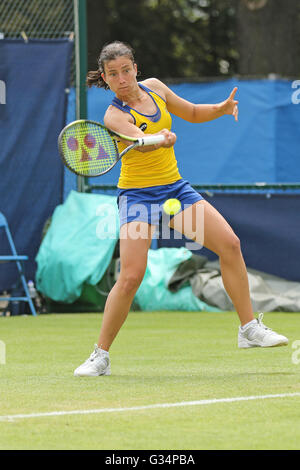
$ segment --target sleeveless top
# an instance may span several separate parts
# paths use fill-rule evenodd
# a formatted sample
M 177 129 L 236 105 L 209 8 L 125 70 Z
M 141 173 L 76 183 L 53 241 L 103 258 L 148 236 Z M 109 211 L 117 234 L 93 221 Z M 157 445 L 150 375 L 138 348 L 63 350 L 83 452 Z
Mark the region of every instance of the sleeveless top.
M 177 162 L 173 147 L 167 148 L 162 147 L 148 152 L 140 152 L 134 149 L 127 153 L 121 160 L 121 170 L 118 183 L 118 187 L 122 189 L 135 188 L 141 188 L 169 184 L 173 183 L 181 179 L 178 169 Z M 144 85 L 138 83 L 141 89 L 147 92 L 155 104 L 156 108 L 155 114 L 151 115 L 145 115 L 128 106 L 115 96 L 111 104 L 124 112 L 128 113 L 133 117 L 134 123 L 137 127 L 141 128 L 145 134 L 151 134 L 156 133 L 165 128 L 171 130 L 172 119 L 166 107 L 166 103 L 164 99 Z M 127 145 L 118 141 L 118 147 L 120 154 Z

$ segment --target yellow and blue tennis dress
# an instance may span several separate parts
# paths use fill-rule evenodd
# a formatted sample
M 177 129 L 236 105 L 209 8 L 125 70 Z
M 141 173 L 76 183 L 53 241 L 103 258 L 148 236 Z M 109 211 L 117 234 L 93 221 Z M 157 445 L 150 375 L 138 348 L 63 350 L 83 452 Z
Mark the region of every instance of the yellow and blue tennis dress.
M 121 225 L 134 220 L 143 221 L 157 225 L 160 217 L 162 204 L 168 199 L 173 198 L 179 199 L 183 209 L 197 201 L 203 199 L 201 195 L 194 190 L 187 181 L 183 180 L 179 172 L 173 146 L 169 148 L 161 147 L 156 150 L 145 152 L 140 152 L 134 149 L 126 154 L 122 159 L 121 171 L 118 183 L 118 201 Z M 153 134 L 165 129 L 171 130 L 172 119 L 167 109 L 165 100 L 159 95 L 142 84 L 138 83 L 141 89 L 148 93 L 157 108 L 154 115 L 145 115 L 128 106 L 116 97 L 112 100 L 112 105 L 132 116 L 135 125 L 141 129 L 145 134 Z M 118 145 L 120 154 L 126 145 L 120 141 Z

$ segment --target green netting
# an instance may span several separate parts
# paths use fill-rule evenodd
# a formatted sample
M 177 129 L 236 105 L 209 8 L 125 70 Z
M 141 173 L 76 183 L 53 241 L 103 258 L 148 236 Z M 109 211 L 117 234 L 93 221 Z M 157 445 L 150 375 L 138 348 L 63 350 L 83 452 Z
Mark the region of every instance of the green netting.
M 0 30 L 5 37 L 16 38 L 20 37 L 21 32 L 24 31 L 28 38 L 53 38 L 64 37 L 74 31 L 74 21 L 73 0 L 2 0 L 0 12 Z
M 2 38 L 22 38 L 25 40 L 35 38 L 58 38 L 67 37 L 74 38 L 74 0 L 1 0 L 0 17 L 0 33 Z M 75 61 L 73 56 L 71 71 L 71 84 L 75 84 Z

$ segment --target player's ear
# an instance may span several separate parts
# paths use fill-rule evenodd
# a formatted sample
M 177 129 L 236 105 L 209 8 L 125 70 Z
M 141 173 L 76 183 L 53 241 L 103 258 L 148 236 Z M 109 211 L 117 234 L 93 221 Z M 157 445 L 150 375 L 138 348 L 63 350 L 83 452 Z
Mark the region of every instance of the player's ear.
M 101 74 L 101 77 L 105 83 L 107 83 L 105 79 L 105 75 L 103 71 Z

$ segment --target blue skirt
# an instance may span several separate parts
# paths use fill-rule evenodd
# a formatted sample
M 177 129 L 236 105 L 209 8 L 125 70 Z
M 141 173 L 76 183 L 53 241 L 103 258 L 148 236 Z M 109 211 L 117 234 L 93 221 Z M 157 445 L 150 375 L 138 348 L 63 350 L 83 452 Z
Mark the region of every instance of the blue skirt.
M 145 222 L 152 225 L 158 225 L 162 214 L 162 207 L 165 201 L 169 199 L 178 199 L 181 203 L 181 212 L 193 204 L 203 199 L 203 198 L 197 191 L 193 189 L 188 181 L 181 179 L 172 184 L 141 188 L 118 189 L 118 203 L 120 219 L 120 226 L 133 221 Z

